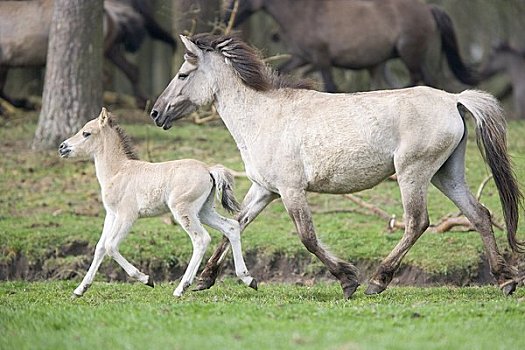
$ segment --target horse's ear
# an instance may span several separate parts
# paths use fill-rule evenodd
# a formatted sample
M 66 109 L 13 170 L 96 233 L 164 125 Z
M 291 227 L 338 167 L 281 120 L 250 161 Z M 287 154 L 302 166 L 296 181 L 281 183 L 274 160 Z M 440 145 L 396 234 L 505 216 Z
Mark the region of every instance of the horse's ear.
M 194 43 L 187 37 L 183 35 L 180 35 L 181 40 L 185 47 L 188 52 L 194 55 L 198 58 L 202 57 L 202 50 Z
M 99 119 L 99 125 L 102 127 L 106 125 L 110 120 L 110 116 L 105 107 L 102 107 L 102 109 L 98 119 Z

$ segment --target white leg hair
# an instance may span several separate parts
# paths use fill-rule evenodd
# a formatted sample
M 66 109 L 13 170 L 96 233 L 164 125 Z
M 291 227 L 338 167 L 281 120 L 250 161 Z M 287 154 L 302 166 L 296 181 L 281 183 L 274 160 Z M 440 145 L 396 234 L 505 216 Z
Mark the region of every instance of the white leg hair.
M 213 197 L 210 196 L 211 200 L 208 200 L 203 207 L 199 215 L 203 223 L 215 229 L 220 231 L 223 235 L 227 237 L 230 242 L 232 249 L 236 275 L 248 286 L 255 287 L 251 285 L 254 279 L 250 274 L 246 266 L 242 253 L 240 234 L 240 224 L 235 220 L 226 218 L 217 213 L 214 207 L 213 201 Z
M 116 217 L 112 226 L 111 235 L 106 238 L 105 247 L 107 254 L 113 258 L 126 272 L 129 276 L 134 278 L 145 284 L 150 284 L 149 276 L 141 272 L 124 258 L 119 251 L 119 246 L 122 241 L 127 235 L 137 217 L 121 216 L 116 216 Z
M 105 245 L 105 241 L 110 231 L 114 221 L 114 215 L 108 213 L 105 218 L 103 230 L 100 238 L 96 246 L 93 260 L 85 276 L 82 281 L 79 285 L 74 291 L 74 296 L 82 296 L 92 283 L 95 275 L 106 253 Z
M 193 253 L 187 268 L 179 284 L 172 295 L 179 297 L 183 294 L 187 287 L 191 285 L 197 273 L 199 267 L 203 259 L 206 250 L 211 240 L 209 233 L 205 230 L 196 214 L 196 210 L 192 209 L 188 210 L 187 206 L 180 206 L 177 208 L 173 208 L 172 211 L 174 218 L 187 233 L 191 240 L 193 247 Z

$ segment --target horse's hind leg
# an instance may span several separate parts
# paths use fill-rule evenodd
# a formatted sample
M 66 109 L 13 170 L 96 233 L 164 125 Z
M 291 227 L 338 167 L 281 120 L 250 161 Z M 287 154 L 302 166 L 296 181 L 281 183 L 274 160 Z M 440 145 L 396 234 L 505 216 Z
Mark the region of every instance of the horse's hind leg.
M 507 295 L 512 294 L 516 288 L 517 284 L 516 278 L 516 272 L 512 267 L 508 265 L 498 249 L 492 229 L 492 224 L 489 211 L 472 195 L 465 181 L 464 167 L 465 141 L 461 143 L 453 154 L 435 175 L 431 182 L 450 199 L 451 199 L 474 226 L 481 236 L 489 262 L 491 272 L 502 290 Z
M 237 218 L 240 225 L 241 234 L 247 226 L 251 223 L 266 206 L 278 197 L 277 195 L 254 183 L 253 183 L 243 201 L 241 211 Z M 216 279 L 218 276 L 221 264 L 224 260 L 229 247 L 229 241 L 225 236 L 208 261 L 204 269 L 200 274 L 198 283 L 194 290 L 204 290 L 210 288 L 214 284 Z
M 224 217 L 217 213 L 213 206 L 214 200 L 213 192 L 204 205 L 199 214 L 199 216 L 203 223 L 221 232 L 229 241 L 232 248 L 236 275 L 247 285 L 252 288 L 257 290 L 257 282 L 250 274 L 246 266 L 242 253 L 240 234 L 240 226 L 238 222 Z
M 292 189 L 286 189 L 280 192 L 282 199 L 287 211 L 295 225 L 298 233 L 302 242 L 308 250 L 319 258 L 327 267 L 332 274 L 339 280 L 343 290 L 345 299 L 349 299 L 353 294 L 359 285 L 357 277 L 357 268 L 348 262 L 343 261 L 332 255 L 321 245 L 316 236 L 310 209 L 308 206 L 306 196 L 304 190 Z
M 376 271 L 371 278 L 365 294 L 378 294 L 385 290 L 392 279 L 394 273 L 400 265 L 402 259 L 417 240 L 429 226 L 429 222 L 426 199 L 429 180 L 422 177 L 418 177 L 413 173 L 405 171 L 403 172 L 398 172 L 398 180 L 402 197 L 405 216 L 405 231 L 402 238 L 387 257 L 381 263 Z

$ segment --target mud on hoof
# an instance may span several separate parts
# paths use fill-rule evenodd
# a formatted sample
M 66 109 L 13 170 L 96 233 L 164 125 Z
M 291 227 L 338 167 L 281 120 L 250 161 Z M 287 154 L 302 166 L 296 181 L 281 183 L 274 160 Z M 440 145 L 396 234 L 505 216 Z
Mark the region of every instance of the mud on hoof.
M 211 278 L 199 278 L 196 285 L 193 290 L 194 291 L 202 291 L 211 288 L 215 283 L 215 279 Z
M 517 282 L 513 280 L 510 280 L 504 283 L 499 286 L 505 296 L 509 296 L 513 294 L 517 287 Z
M 356 281 L 352 281 L 349 283 L 347 283 L 344 285 L 341 283 L 344 295 L 345 300 L 349 300 L 355 292 L 359 286 L 360 284 Z
M 374 282 L 369 282 L 369 284 L 365 292 L 366 295 L 375 295 L 379 294 L 385 290 L 387 286 L 385 285 L 383 286 L 378 284 Z

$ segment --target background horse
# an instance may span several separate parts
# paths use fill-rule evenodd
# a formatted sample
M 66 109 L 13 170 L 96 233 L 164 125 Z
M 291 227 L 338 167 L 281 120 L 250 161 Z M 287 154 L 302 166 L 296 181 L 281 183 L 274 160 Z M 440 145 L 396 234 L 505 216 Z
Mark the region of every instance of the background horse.
M 487 79 L 499 73 L 505 74 L 510 81 L 510 85 L 508 85 L 503 93 L 499 96 L 501 99 L 507 97 L 510 93 L 512 96 L 515 116 L 521 119 L 525 119 L 525 53 L 518 50 L 512 47 L 507 43 L 503 43 L 496 46 L 488 57 L 487 61 L 482 67 L 480 71 L 480 78 Z
M 216 190 L 222 192 L 221 200 L 223 207 L 233 213 L 240 208 L 233 194 L 233 176 L 221 166 L 209 167 L 198 161 L 189 159 L 158 163 L 139 161 L 134 153 L 126 135 L 103 107 L 99 117 L 89 122 L 74 136 L 63 142 L 58 149 L 63 158 L 89 157 L 94 159 L 97 177 L 101 186 L 102 200 L 107 213 L 102 234 L 96 247 L 93 261 L 86 275 L 74 292 L 74 296 L 81 296 L 89 288 L 105 254 L 110 256 L 132 277 L 137 279 L 143 283 L 153 287 L 153 282 L 149 276 L 141 272 L 127 261 L 119 252 L 119 245 L 129 232 L 133 223 L 138 217 L 155 216 L 171 211 L 176 221 L 187 233 L 191 239 L 193 247 L 193 254 L 181 281 L 173 293 L 179 297 L 193 281 L 211 238 L 201 223 L 206 224 L 222 232 L 232 245 L 237 276 L 246 284 L 255 289 L 258 285 L 250 275 L 245 265 L 241 250 L 240 231 L 238 222 L 219 215 L 214 208 L 214 195 Z
M 190 38 L 182 37 L 187 52 L 180 70 L 155 103 L 150 115 L 158 126 L 169 129 L 175 121 L 201 105 L 212 102 L 236 142 L 252 185 L 244 199 L 241 212 L 237 218 L 243 230 L 273 200 L 280 197 L 296 228 L 302 242 L 308 250 L 319 258 L 340 282 L 346 299 L 351 296 L 359 286 L 356 267 L 332 255 L 318 241 L 306 195 L 307 191 L 338 194 L 355 192 L 373 187 L 395 172 L 398 177 L 406 223 L 404 235 L 392 251 L 381 263 L 370 279 L 366 294 L 376 294 L 386 289 L 402 259 L 428 226 L 427 197 L 428 185 L 432 183 L 453 201 L 481 234 L 492 273 L 505 294 L 513 293 L 518 283 L 516 271 L 506 263 L 496 244 L 488 211 L 471 193 L 465 179 L 465 156 L 467 137 L 465 114 L 468 110 L 475 120 L 478 143 L 492 172 L 500 197 L 506 224 L 508 242 L 514 251 L 524 251 L 525 245 L 516 238 L 519 206 L 523 199 L 511 167 L 506 145 L 506 127 L 503 111 L 494 97 L 484 92 L 468 90 L 456 95 L 428 87 L 350 94 L 332 94 L 303 89 L 283 88 L 282 81 L 272 74 L 251 48 L 241 41 L 232 37 L 203 34 Z M 199 288 L 208 288 L 215 280 L 218 263 L 224 256 L 226 244 L 222 244 L 211 258 L 203 274 L 204 280 Z
M 283 1 L 279 0 L 239 0 L 238 9 L 234 25 L 239 25 L 257 10 L 264 10 L 276 21 L 289 48 L 292 58 L 280 66 L 279 70 L 286 73 L 294 69 L 308 64 L 312 65 L 311 70 L 320 72 L 327 92 L 337 91 L 331 72 L 331 67 L 369 70 L 374 81 L 378 81 L 385 64 L 389 59 L 399 57 L 410 72 L 410 86 L 422 82 L 430 87 L 435 85 L 428 64 L 432 54 L 437 55 L 432 50 L 440 34 L 441 45 L 453 74 L 464 84 L 474 85 L 479 82 L 471 70 L 463 61 L 460 54 L 454 29 L 450 17 L 441 9 L 435 6 L 425 4 L 418 0 L 322 0 Z M 226 20 L 230 17 L 236 0 L 231 0 L 225 16 Z
M 8 101 L 15 106 L 26 106 L 28 101 L 13 99 L 5 94 L 4 89 L 9 68 L 16 67 L 43 67 L 46 63 L 49 34 L 54 2 L 53 0 L 20 1 L 0 1 L 0 97 Z M 104 55 L 121 70 L 130 81 L 138 106 L 144 106 L 147 99 L 139 84 L 139 72 L 137 67 L 125 58 L 121 46 L 127 51 L 134 52 L 138 50 L 146 34 L 169 45 L 175 50 L 176 42 L 173 37 L 160 26 L 154 19 L 148 1 L 136 0 L 104 0 Z

